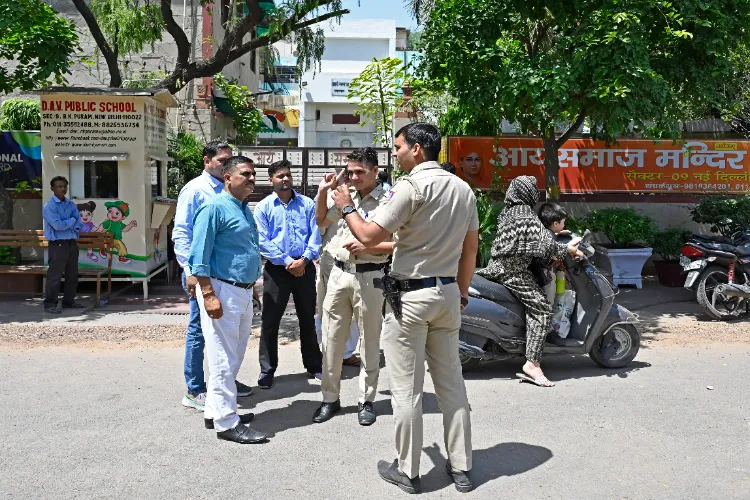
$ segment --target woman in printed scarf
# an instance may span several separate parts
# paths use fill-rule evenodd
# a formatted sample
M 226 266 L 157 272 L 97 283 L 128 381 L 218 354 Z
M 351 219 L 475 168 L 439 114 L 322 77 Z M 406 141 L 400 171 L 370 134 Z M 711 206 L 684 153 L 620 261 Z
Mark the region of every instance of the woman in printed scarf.
M 532 176 L 521 176 L 512 180 L 506 193 L 504 208 L 498 219 L 498 229 L 491 253 L 491 259 L 486 268 L 478 270 L 478 274 L 492 281 L 502 284 L 524 304 L 526 312 L 526 362 L 523 367 L 523 373 L 516 374 L 521 378 L 543 387 L 550 387 L 554 385 L 544 374 L 540 365 L 545 339 L 551 328 L 552 307 L 537 281 L 530 267 L 534 258 L 546 263 L 555 257 L 562 260 L 566 252 L 575 257 L 584 255 L 578 249 L 579 237 L 566 244 L 557 242 L 552 233 L 545 228 L 533 209 L 539 198 L 536 178 Z

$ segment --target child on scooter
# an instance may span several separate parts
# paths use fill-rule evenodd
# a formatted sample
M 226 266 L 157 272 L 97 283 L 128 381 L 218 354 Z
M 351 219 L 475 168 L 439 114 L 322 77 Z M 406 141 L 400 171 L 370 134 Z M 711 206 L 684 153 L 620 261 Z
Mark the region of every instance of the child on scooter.
M 565 209 L 557 204 L 549 202 L 542 204 L 538 212 L 538 216 L 545 228 L 556 235 L 570 233 L 565 230 L 565 223 L 567 216 Z M 550 304 L 554 305 L 556 289 L 555 272 L 558 268 L 561 262 L 554 258 L 546 266 L 544 270 L 547 276 L 547 283 L 544 287 L 543 290 Z

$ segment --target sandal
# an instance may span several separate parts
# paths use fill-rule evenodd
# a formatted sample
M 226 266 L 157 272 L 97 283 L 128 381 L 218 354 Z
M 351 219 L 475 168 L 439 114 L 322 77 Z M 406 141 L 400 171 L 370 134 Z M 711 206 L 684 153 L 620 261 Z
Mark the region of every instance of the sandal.
M 536 378 L 532 378 L 532 377 L 524 373 L 516 373 L 516 376 L 520 378 L 522 383 L 525 381 L 541 387 L 553 387 L 556 385 L 550 381 L 547 377 L 543 375 Z

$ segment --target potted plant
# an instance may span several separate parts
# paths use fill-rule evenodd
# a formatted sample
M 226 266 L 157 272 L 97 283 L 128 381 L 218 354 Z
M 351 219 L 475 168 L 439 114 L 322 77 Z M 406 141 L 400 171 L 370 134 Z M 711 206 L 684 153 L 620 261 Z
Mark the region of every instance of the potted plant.
M 653 252 L 661 257 L 662 260 L 655 260 L 654 264 L 656 268 L 659 283 L 664 286 L 673 287 L 681 287 L 684 283 L 684 277 L 682 274 L 682 267 L 679 263 L 679 259 L 682 247 L 690 236 L 690 232 L 680 228 L 670 228 L 656 233 L 652 243 Z
M 611 244 L 595 245 L 599 256 L 606 256 L 609 261 L 613 280 L 615 285 L 635 285 L 638 289 L 642 288 L 642 270 L 645 263 L 652 254 L 652 249 L 649 245 L 653 240 L 658 229 L 654 220 L 630 208 L 606 208 L 592 211 L 579 221 L 582 226 L 594 232 L 602 232 L 608 239 Z

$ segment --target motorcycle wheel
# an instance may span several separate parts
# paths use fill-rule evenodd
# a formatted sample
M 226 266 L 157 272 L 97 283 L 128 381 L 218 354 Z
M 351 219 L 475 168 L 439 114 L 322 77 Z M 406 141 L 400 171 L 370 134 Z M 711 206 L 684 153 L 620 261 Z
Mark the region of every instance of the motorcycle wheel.
M 717 296 L 715 301 L 713 296 L 716 285 L 728 283 L 728 269 L 716 265 L 707 267 L 699 278 L 696 288 L 696 298 L 698 302 L 708 315 L 714 319 L 725 321 L 737 318 L 745 309 L 745 303 L 744 299 L 737 297 L 732 297 L 727 300 L 724 300 Z
M 640 334 L 634 326 L 629 324 L 614 325 L 607 333 L 595 341 L 589 355 L 592 360 L 601 366 L 607 368 L 619 368 L 628 365 L 636 356 L 639 350 L 640 344 Z
M 463 354 L 459 353 L 459 358 L 462 368 L 462 372 L 467 372 L 472 370 L 478 366 L 481 360 L 481 359 L 473 357 Z

